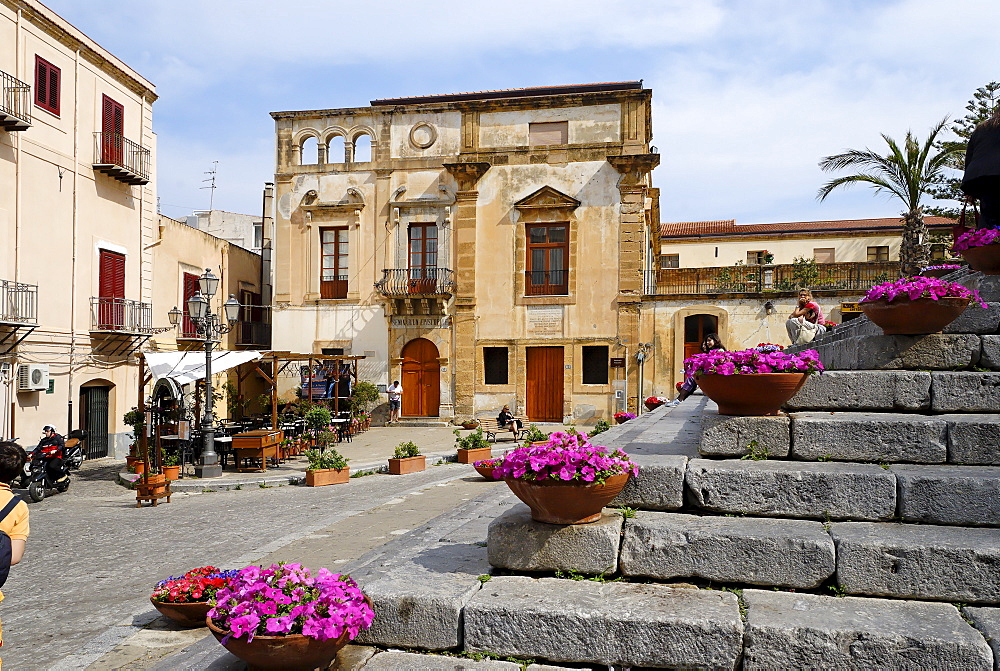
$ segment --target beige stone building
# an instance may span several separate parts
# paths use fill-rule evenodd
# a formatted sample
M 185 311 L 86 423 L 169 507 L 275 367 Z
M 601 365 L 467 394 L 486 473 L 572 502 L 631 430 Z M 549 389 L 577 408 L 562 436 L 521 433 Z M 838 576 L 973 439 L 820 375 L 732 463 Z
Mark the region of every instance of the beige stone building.
M 495 416 L 503 404 L 533 421 L 596 421 L 635 401 L 640 304 L 650 221 L 659 221 L 648 174 L 660 159 L 651 149 L 650 93 L 639 81 L 377 100 L 368 107 L 273 113 L 277 137 L 274 258 L 274 343 L 277 350 L 365 355 L 359 376 L 380 384 L 401 379 L 404 417 Z
M 682 379 L 682 359 L 698 351 L 705 334 L 718 333 L 728 349 L 744 349 L 762 342 L 788 344 L 784 323 L 793 308 L 798 287 L 810 285 L 828 320 L 838 323 L 859 314 L 855 303 L 872 284 L 899 277 L 899 252 L 902 222 L 899 218 L 779 223 L 740 225 L 733 220 L 671 223 L 662 223 L 657 253 L 651 255 L 643 311 L 643 339 L 653 341 L 652 357 L 643 386 L 646 393 L 673 396 L 675 383 Z M 932 239 L 933 258 L 945 258 L 953 221 L 938 217 L 925 217 Z M 801 263 L 802 259 L 815 261 L 815 266 Z
M 91 456 L 113 453 L 126 439 L 120 417 L 135 401 L 136 371 L 131 354 L 149 338 L 158 320 L 152 309 L 152 253 L 143 244 L 154 237 L 156 225 L 154 178 L 155 140 L 152 130 L 152 106 L 158 95 L 150 82 L 53 12 L 34 0 L 0 0 L 0 236 L 3 240 L 0 261 L 0 434 L 18 436 L 28 445 L 39 436 L 42 424 L 53 423 L 64 433 L 69 426 L 89 429 Z

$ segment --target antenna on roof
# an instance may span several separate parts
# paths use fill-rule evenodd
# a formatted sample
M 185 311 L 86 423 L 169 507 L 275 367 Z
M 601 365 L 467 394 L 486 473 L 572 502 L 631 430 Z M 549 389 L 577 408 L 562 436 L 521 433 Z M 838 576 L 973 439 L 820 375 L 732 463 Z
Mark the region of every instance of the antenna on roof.
M 214 200 L 214 192 L 216 188 L 216 177 L 218 160 L 213 161 L 213 167 L 210 171 L 206 171 L 203 173 L 211 176 L 201 181 L 206 182 L 210 182 L 209 186 L 199 187 L 202 189 L 210 189 L 210 204 L 209 211 L 213 210 Z

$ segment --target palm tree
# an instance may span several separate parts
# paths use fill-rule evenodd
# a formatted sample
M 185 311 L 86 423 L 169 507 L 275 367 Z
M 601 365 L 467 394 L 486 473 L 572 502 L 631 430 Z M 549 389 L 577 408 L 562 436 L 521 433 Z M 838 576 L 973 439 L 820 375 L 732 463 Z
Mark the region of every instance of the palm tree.
M 818 197 L 821 202 L 836 188 L 859 183 L 867 183 L 878 192 L 887 192 L 900 200 L 906 209 L 902 214 L 904 221 L 900 259 L 901 274 L 908 276 L 916 275 L 929 259 L 929 246 L 926 241 L 927 231 L 923 219 L 922 197 L 942 174 L 950 156 L 958 150 L 953 147 L 938 148 L 934 146 L 938 135 L 948 121 L 946 117 L 934 127 L 923 144 L 909 130 L 901 147 L 892 137 L 881 134 L 889 149 L 888 155 L 882 156 L 870 150 L 848 150 L 843 153 L 822 158 L 819 165 L 823 171 L 832 172 L 849 169 L 860 170 L 857 174 L 843 176 L 832 180 L 819 188 Z

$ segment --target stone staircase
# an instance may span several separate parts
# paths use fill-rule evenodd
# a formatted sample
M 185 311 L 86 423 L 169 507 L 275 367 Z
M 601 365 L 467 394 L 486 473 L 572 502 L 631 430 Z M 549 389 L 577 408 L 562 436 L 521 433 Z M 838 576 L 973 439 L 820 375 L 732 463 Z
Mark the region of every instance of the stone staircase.
M 931 668 L 1000 669 L 1000 278 L 966 273 L 959 280 L 977 285 L 989 309 L 974 307 L 942 334 L 918 337 L 882 335 L 862 317 L 813 344 L 830 371 L 811 378 L 780 417 L 720 417 L 713 403 L 698 394 L 677 407 L 647 413 L 603 435 L 601 443 L 627 450 L 643 468 L 597 524 L 558 527 L 532 521 L 527 509 L 502 490 L 459 517 L 428 526 L 420 543 L 372 557 L 352 569 L 377 607 L 376 626 L 360 640 L 377 646 L 490 653 L 561 663 L 659 668 Z

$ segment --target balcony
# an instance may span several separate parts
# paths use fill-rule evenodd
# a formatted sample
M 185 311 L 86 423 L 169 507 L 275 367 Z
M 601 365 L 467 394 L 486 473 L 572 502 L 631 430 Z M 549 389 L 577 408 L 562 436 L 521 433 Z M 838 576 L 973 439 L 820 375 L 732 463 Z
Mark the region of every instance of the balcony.
M 22 131 L 28 129 L 31 125 L 31 87 L 27 84 L 4 72 L 0 71 L 0 127 L 7 131 Z
M 815 291 L 830 291 L 863 292 L 875 284 L 899 277 L 899 262 L 879 261 L 871 262 L 837 263 L 808 265 L 794 264 L 763 266 L 754 265 L 719 267 L 665 269 L 647 272 L 645 294 L 659 296 L 688 295 L 705 295 L 735 293 L 761 293 L 767 291 L 795 291 L 801 287 L 808 287 Z
M 525 271 L 525 296 L 563 296 L 568 295 L 568 270 L 555 270 Z
M 143 185 L 149 182 L 151 155 L 149 150 L 117 133 L 109 133 L 95 132 L 95 156 L 93 168 L 126 183 L 136 185 Z
M 233 330 L 236 345 L 264 349 L 271 349 L 271 306 L 249 305 L 241 305 L 240 317 Z
M 375 283 L 375 291 L 388 298 L 403 298 L 419 296 L 434 297 L 449 296 L 455 291 L 454 272 L 446 268 L 414 268 L 412 269 L 383 269 L 383 279 Z
M 35 285 L 5 280 L 0 280 L 0 355 L 8 353 L 37 327 L 37 286 Z
M 91 331 L 141 335 L 152 334 L 157 330 L 152 327 L 152 305 L 148 303 L 143 303 L 129 299 L 104 297 L 91 297 Z

